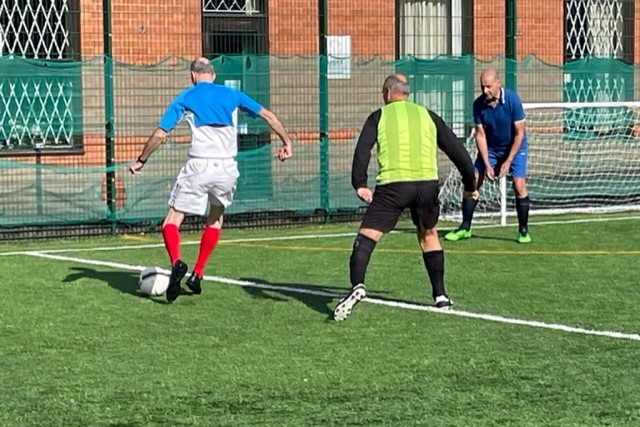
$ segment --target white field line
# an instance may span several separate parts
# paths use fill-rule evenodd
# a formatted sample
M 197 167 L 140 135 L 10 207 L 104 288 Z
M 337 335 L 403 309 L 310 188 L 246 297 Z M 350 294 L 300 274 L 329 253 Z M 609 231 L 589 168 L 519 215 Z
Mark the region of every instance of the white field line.
M 415 303 L 395 301 L 368 297 L 363 301 L 375 304 L 404 309 L 422 311 L 482 320 L 514 325 L 525 326 L 586 335 L 601 336 L 610 338 L 640 341 L 640 334 L 618 332 L 614 331 L 593 330 L 559 324 L 549 323 L 511 318 L 501 316 L 456 310 L 443 311 L 430 306 Z M 340 293 L 302 288 L 264 284 L 216 276 L 205 275 L 204 280 L 226 284 L 268 290 L 329 297 L 336 298 L 341 296 Z M 126 270 L 142 271 L 146 266 L 132 265 L 115 262 L 70 257 L 41 252 L 23 252 L 26 255 L 80 264 L 87 264 Z
M 10 256 L 30 254 L 33 252 L 54 254 L 59 253 L 87 252 L 96 251 L 113 251 L 125 249 L 142 249 L 159 248 L 164 247 L 164 243 L 156 243 L 152 244 L 124 245 L 90 248 L 77 248 L 46 250 L 0 252 L 0 256 Z M 281 241 L 300 240 L 326 238 L 349 237 L 355 237 L 356 232 L 319 234 L 293 235 L 277 236 L 258 238 L 244 238 L 225 240 L 221 240 L 220 243 L 245 243 L 258 242 Z M 630 220 L 639 220 L 640 216 L 630 216 L 628 217 L 602 218 L 567 220 L 561 220 L 541 222 L 534 222 L 529 224 L 534 226 L 549 225 L 554 225 L 575 223 L 608 222 Z M 475 229 L 483 229 L 498 228 L 503 226 L 495 225 L 479 225 L 472 227 Z M 200 243 L 199 239 L 191 241 L 183 241 L 180 245 L 196 245 Z M 506 227 L 514 227 L 518 224 L 510 224 Z M 397 231 L 393 231 L 390 233 L 397 233 Z

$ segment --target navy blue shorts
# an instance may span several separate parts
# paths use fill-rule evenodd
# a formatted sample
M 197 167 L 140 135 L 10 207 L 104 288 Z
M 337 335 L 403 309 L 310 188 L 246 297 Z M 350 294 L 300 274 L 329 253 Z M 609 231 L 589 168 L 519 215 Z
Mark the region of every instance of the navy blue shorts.
M 413 222 L 418 229 L 423 230 L 434 228 L 438 222 L 440 210 L 438 195 L 438 180 L 422 181 L 398 182 L 376 186 L 372 201 L 361 223 L 361 228 L 371 228 L 386 233 L 394 229 L 400 216 L 405 209 L 409 207 Z
M 527 149 L 521 150 L 514 157 L 509 170 L 509 174 L 514 178 L 525 178 L 527 171 Z M 501 166 L 508 156 L 509 152 L 501 153 L 488 149 L 488 155 L 489 161 L 494 170 L 495 175 L 497 176 Z M 486 175 L 486 169 L 483 161 L 480 155 L 478 155 L 474 164 L 474 168 L 477 173 L 482 176 Z

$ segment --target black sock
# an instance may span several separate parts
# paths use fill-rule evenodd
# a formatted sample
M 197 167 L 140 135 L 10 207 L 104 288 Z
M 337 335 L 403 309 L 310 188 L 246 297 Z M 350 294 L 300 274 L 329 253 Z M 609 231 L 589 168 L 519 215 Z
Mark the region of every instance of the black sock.
M 519 233 L 528 233 L 528 220 L 530 204 L 530 200 L 528 196 L 527 196 L 523 198 L 516 198 L 516 208 L 518 220 L 519 228 Z
M 475 209 L 477 205 L 477 200 L 470 199 L 464 198 L 462 202 L 462 222 L 459 228 L 466 230 L 470 230 L 473 217 Z
M 371 255 L 375 247 L 377 242 L 362 234 L 358 234 L 355 239 L 349 265 L 350 269 L 350 279 L 352 287 L 362 283 L 363 285 L 365 279 L 366 271 Z
M 432 295 L 434 299 L 438 296 L 442 295 L 446 295 L 444 283 L 444 250 L 438 250 L 436 251 L 431 251 L 423 253 L 423 260 L 432 288 Z

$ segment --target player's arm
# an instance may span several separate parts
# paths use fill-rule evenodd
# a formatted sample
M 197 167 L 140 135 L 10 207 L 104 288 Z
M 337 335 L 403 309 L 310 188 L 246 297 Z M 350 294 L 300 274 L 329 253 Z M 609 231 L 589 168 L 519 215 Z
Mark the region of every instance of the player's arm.
M 474 140 L 478 151 L 487 171 L 491 169 L 491 167 L 488 156 L 488 148 L 486 136 L 483 125 L 479 124 L 475 126 Z
M 282 147 L 278 150 L 277 157 L 282 161 L 286 160 L 292 156 L 292 146 L 291 141 L 288 135 L 286 130 L 280 121 L 274 113 L 264 107 L 260 109 L 259 116 L 265 120 L 270 127 L 278 136 L 282 143 Z
M 282 145 L 277 151 L 276 157 L 282 161 L 286 160 L 292 156 L 292 144 L 286 130 L 280 121 L 274 113 L 265 108 L 256 101 L 241 91 L 237 91 L 236 93 L 238 97 L 238 107 L 252 118 L 261 117 L 278 136 L 282 143 Z
M 351 179 L 353 187 L 356 191 L 357 196 L 364 201 L 368 203 L 372 202 L 372 193 L 368 186 L 368 176 L 367 172 L 371 157 L 371 152 L 377 140 L 377 129 L 381 116 L 381 111 L 379 108 L 368 117 L 360 133 L 355 149 L 352 164 L 352 174 Z
M 453 132 L 436 113 L 429 111 L 431 118 L 436 126 L 437 140 L 438 147 L 443 151 L 456 167 L 462 176 L 462 180 L 465 192 L 470 196 L 475 190 L 475 177 L 473 165 L 471 158 L 468 152 Z
M 488 173 L 493 171 L 489 161 L 488 152 L 488 146 L 486 136 L 482 122 L 480 114 L 480 102 L 484 102 L 484 100 L 476 100 L 473 105 L 473 115 L 475 127 L 474 132 L 474 138 L 477 149 L 481 159 L 485 165 L 485 168 Z
M 510 164 L 517 154 L 521 147 L 525 132 L 525 121 L 523 120 L 513 123 L 514 129 L 514 136 L 510 151 L 507 160 Z
M 147 140 L 139 156 L 129 169 L 132 174 L 137 174 L 144 166 L 149 158 L 166 140 L 167 135 L 181 120 L 185 112 L 185 108 L 182 102 L 182 96 L 179 96 L 170 103 L 160 121 L 158 126 Z
M 511 163 L 519 151 L 523 141 L 525 133 L 525 121 L 526 117 L 524 111 L 524 109 L 519 97 L 517 97 L 513 101 L 511 108 L 512 119 L 514 128 L 514 136 L 509 154 L 507 160 L 510 164 Z
M 148 159 L 151 155 L 154 152 L 165 142 L 168 133 L 164 130 L 158 126 L 154 131 L 148 139 L 143 147 L 142 151 L 137 160 L 138 161 L 144 164 Z

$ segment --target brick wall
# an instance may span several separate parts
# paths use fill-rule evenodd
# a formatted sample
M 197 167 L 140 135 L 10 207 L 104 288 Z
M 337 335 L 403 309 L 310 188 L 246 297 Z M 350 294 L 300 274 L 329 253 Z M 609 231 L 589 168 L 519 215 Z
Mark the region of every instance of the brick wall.
M 173 56 L 195 57 L 202 54 L 201 41 L 201 0 L 148 0 L 144 1 L 112 0 L 111 4 L 112 48 L 114 59 L 120 62 L 143 64 L 152 64 Z M 81 49 L 83 58 L 94 56 L 103 53 L 102 0 L 82 0 L 81 5 Z
M 294 55 L 307 56 L 316 55 L 318 51 L 318 23 L 317 0 L 269 0 L 269 46 L 270 54 L 281 56 L 289 56 Z
M 505 38 L 504 17 L 505 13 L 504 2 L 492 0 L 474 0 L 474 6 L 473 10 L 474 20 L 474 52 L 477 57 L 482 60 L 487 60 L 492 58 L 497 55 L 504 56 L 505 48 Z
M 368 58 L 374 55 L 380 55 L 390 60 L 395 56 L 394 1 L 383 0 L 359 1 L 327 0 L 328 35 L 350 35 L 352 55 L 356 57 Z M 317 0 L 269 0 L 269 37 L 270 53 L 274 55 L 294 55 L 309 56 L 318 54 L 318 11 Z
M 561 64 L 563 60 L 564 48 L 563 44 L 564 34 L 563 0 L 522 0 L 517 2 L 517 57 L 520 61 L 530 55 L 535 55 L 543 61 L 552 64 Z
M 328 35 L 351 35 L 352 74 L 349 79 L 329 80 L 329 121 L 333 135 L 342 135 L 338 138 L 352 138 L 353 132 L 343 132 L 343 128 L 351 129 L 360 125 L 372 108 L 380 103 L 380 87 L 385 74 L 393 71 L 393 67 L 378 67 L 379 60 L 367 65 L 359 65 L 358 60 L 367 60 L 377 55 L 386 60 L 392 60 L 395 55 L 395 18 L 394 2 L 386 0 L 371 0 L 366 2 L 327 0 Z M 310 58 L 272 58 L 270 65 L 270 106 L 296 135 L 302 140 L 317 141 L 319 109 L 317 62 Z M 270 0 L 269 5 L 269 50 L 272 55 L 312 57 L 318 54 L 318 9 L 316 0 Z
M 395 7 L 393 1 L 383 0 L 355 1 L 335 0 L 328 0 L 329 17 L 328 34 L 345 35 L 351 35 L 352 53 L 354 57 L 367 59 L 374 55 L 379 55 L 386 59 L 393 59 L 395 55 Z

